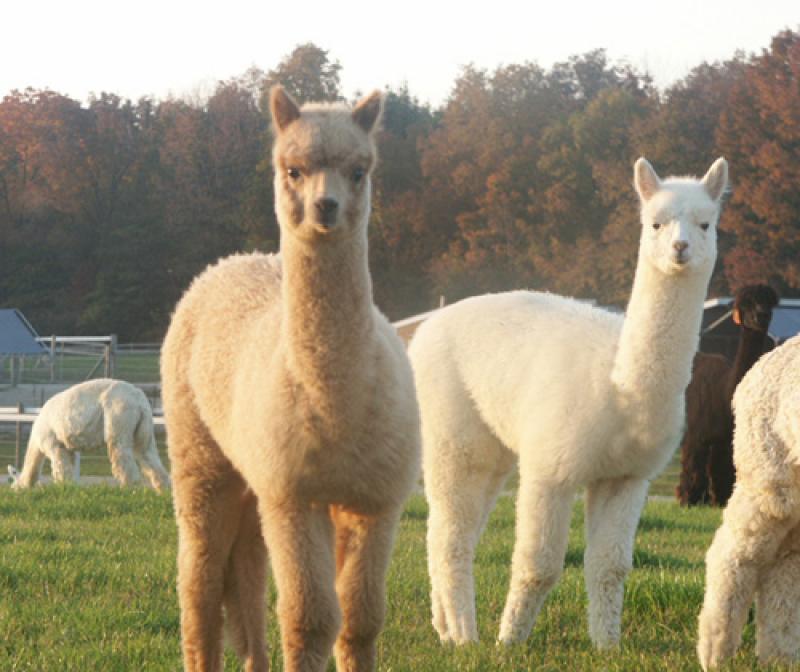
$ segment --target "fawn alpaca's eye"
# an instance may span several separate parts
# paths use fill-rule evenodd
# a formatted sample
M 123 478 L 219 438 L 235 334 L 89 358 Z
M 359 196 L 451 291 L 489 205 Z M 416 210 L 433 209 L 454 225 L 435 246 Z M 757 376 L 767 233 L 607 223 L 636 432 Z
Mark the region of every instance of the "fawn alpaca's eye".
M 708 222 L 704 222 L 700 224 L 700 228 L 704 231 L 707 231 L 709 227 L 710 223 Z
M 295 167 L 289 167 L 287 170 L 287 174 L 291 180 L 298 180 L 301 175 L 300 170 Z
M 366 173 L 364 169 L 359 167 L 359 168 L 354 169 L 352 174 L 352 178 L 355 183 L 359 183 L 362 180 Z

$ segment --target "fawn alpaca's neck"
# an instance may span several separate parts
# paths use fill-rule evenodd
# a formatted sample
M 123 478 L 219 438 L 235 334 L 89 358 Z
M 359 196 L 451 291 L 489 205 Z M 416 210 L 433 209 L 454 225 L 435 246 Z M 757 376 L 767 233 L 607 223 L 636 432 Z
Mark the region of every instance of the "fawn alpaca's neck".
M 374 327 L 372 288 L 368 268 L 366 235 L 358 234 L 334 240 L 321 240 L 310 243 L 284 235 L 281 248 L 284 273 L 282 288 L 284 311 L 282 333 L 287 354 L 287 363 L 295 378 L 311 393 L 342 398 L 355 372 L 359 371 L 358 361 L 366 355 L 365 346 Z
M 641 421 L 640 426 L 657 433 L 662 419 L 674 413 L 675 404 L 683 403 L 682 396 L 690 380 L 692 361 L 698 346 L 704 299 L 707 289 L 710 273 L 696 272 L 667 276 L 640 257 L 611 377 L 618 394 L 622 408 L 633 409 Z

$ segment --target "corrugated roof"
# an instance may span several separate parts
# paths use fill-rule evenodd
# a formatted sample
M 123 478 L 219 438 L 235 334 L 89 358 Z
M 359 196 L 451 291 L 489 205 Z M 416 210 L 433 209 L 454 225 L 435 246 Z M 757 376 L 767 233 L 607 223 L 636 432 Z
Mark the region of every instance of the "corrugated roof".
M 15 309 L 0 309 L 0 355 L 31 355 L 45 353 L 46 349 L 37 342 L 37 333 L 19 310 Z

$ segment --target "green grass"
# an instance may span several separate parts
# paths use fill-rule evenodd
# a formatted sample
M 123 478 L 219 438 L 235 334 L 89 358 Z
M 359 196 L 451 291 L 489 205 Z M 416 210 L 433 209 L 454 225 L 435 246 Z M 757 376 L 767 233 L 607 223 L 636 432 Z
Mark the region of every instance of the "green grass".
M 22 493 L 0 488 L 0 670 L 49 672 L 92 669 L 107 671 L 180 669 L 179 616 L 175 591 L 175 531 L 170 498 L 142 489 L 124 490 L 106 487 L 52 486 Z M 583 553 L 581 503 L 576 506 L 564 576 L 548 599 L 529 640 L 511 648 L 497 648 L 494 643 L 506 593 L 514 527 L 513 499 L 502 497 L 478 549 L 476 567 L 480 644 L 457 648 L 440 645 L 431 625 L 425 555 L 426 504 L 421 496 L 411 499 L 403 518 L 388 579 L 388 617 L 379 645 L 379 670 L 388 671 L 466 672 L 482 670 L 595 671 L 698 670 L 695 654 L 696 621 L 703 594 L 703 556 L 721 516 L 717 509 L 681 509 L 672 502 L 650 501 L 641 522 L 632 573 L 627 584 L 621 649 L 610 653 L 595 652 L 588 641 L 581 564 Z M 753 625 L 747 626 L 741 654 L 725 670 L 753 670 Z M 281 669 L 278 632 L 274 618 L 270 618 L 268 637 L 274 669 Z M 228 653 L 227 670 L 240 669 Z M 268 599 L 274 606 L 275 594 L 271 586 Z

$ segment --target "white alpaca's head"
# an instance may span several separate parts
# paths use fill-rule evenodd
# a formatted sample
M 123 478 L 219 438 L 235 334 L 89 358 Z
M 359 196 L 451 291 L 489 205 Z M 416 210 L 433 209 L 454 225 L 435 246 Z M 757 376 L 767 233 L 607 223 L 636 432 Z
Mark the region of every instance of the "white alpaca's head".
M 716 259 L 716 229 L 719 217 L 721 200 L 727 186 L 728 172 L 727 163 L 723 157 L 716 160 L 702 179 L 672 177 L 661 180 L 646 159 L 640 157 L 634 165 L 634 183 L 641 202 L 642 234 L 640 244 L 640 258 L 648 261 L 664 274 L 673 275 L 703 272 L 710 275 Z
M 342 104 L 307 104 L 301 107 L 279 86 L 271 90 L 270 105 L 275 135 L 273 158 L 275 178 L 276 211 L 282 231 L 308 241 L 339 238 L 363 229 L 368 219 L 370 206 L 370 177 L 376 161 L 374 136 L 382 113 L 383 97 L 377 90 L 364 98 L 352 109 Z

